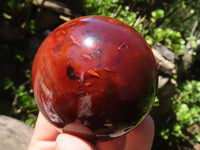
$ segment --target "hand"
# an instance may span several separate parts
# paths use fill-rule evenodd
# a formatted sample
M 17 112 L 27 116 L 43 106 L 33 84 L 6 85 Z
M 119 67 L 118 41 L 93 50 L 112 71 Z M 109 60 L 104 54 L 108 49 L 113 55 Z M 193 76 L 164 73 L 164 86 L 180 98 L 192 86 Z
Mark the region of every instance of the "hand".
M 107 142 L 105 142 L 99 143 L 95 146 L 88 142 L 83 139 L 80 138 L 69 134 L 61 133 L 58 128 L 55 127 L 48 122 L 41 113 L 39 113 L 34 132 L 28 150 L 150 150 L 152 145 L 154 134 L 154 124 L 152 118 L 148 116 L 132 131 L 126 135 Z

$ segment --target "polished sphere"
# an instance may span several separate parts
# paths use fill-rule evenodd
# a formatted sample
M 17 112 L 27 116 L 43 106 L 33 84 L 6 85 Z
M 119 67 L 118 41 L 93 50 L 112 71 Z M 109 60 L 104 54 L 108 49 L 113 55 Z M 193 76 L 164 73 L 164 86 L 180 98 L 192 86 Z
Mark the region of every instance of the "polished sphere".
M 64 132 L 76 135 L 86 139 L 95 141 L 99 140 L 103 141 L 123 135 L 129 132 L 137 126 L 144 118 L 148 113 L 153 103 L 157 89 L 157 73 L 156 64 L 151 50 L 143 38 L 131 27 L 118 20 L 112 18 L 99 16 L 89 16 L 75 19 L 63 24 L 54 30 L 44 41 L 40 47 L 35 57 L 32 70 L 32 80 L 34 95 L 41 112 L 51 123 L 60 128 L 63 128 Z

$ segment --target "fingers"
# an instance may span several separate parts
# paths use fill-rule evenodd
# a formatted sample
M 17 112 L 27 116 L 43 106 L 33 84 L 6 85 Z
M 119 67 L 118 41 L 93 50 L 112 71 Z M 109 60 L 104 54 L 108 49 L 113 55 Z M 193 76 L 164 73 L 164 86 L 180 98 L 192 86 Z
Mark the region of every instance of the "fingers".
M 49 123 L 41 113 L 39 113 L 35 128 L 32 139 L 35 139 L 39 141 L 55 141 L 57 136 L 60 134 L 60 131 L 58 130 L 59 129 Z
M 56 150 L 95 150 L 93 146 L 91 144 L 84 140 L 75 136 L 68 134 L 61 134 L 57 137 L 56 144 Z
M 119 137 L 113 140 L 106 142 L 99 143 L 97 146 L 98 150 L 124 150 L 125 145 L 126 141 L 126 136 L 122 136 L 120 137 Z
M 141 123 L 141 124 L 132 131 L 129 133 L 127 135 L 125 150 L 150 150 L 152 146 L 154 135 L 154 123 L 152 118 L 148 115 Z
M 32 141 L 29 146 L 28 149 L 29 150 L 55 150 L 56 144 L 55 146 L 55 142 L 47 141 Z
M 150 150 L 153 142 L 154 132 L 154 124 L 152 118 L 148 115 L 141 123 L 141 124 L 132 131 L 125 136 L 122 136 L 113 140 L 106 142 L 102 142 L 97 144 L 96 149 L 91 144 L 84 140 L 76 136 L 75 136 L 68 134 L 61 134 L 61 132 L 55 127 L 48 122 L 40 112 L 39 114 L 35 129 L 30 145 L 29 150 L 31 150 L 31 146 L 33 149 L 44 150 L 54 150 L 56 146 L 56 150 L 69 150 L 67 149 L 74 150 L 127 150 Z
M 33 135 L 29 144 L 28 150 L 55 150 L 55 142 L 56 138 L 60 133 L 57 128 L 50 124 L 44 117 L 41 113 L 39 113 L 36 124 L 33 134 Z
M 73 135 L 84 139 L 90 141 L 95 138 L 95 134 L 88 128 L 82 124 L 80 120 L 77 119 L 77 120 L 72 123 L 69 123 L 65 125 L 63 129 L 63 133 L 71 134 Z
M 95 149 L 94 146 L 86 141 L 76 136 L 75 136 L 68 134 L 60 134 L 57 139 L 56 142 L 56 144 L 57 150 L 67 150 L 69 149 L 78 150 L 124 150 L 150 150 L 153 142 L 154 132 L 154 123 L 151 117 L 149 116 L 147 116 L 141 123 L 141 124 L 132 131 L 125 136 L 122 136 L 113 140 L 105 142 L 98 143 Z
M 154 135 L 154 123 L 152 118 L 148 115 L 136 128 L 125 136 L 120 137 L 114 140 L 103 143 L 98 144 L 98 150 L 150 150 L 152 146 Z

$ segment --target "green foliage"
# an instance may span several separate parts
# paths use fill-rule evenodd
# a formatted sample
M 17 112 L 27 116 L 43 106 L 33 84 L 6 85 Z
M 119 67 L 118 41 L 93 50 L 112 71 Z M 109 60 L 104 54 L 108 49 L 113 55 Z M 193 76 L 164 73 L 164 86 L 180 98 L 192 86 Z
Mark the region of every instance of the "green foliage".
M 161 43 L 174 52 L 178 55 L 184 54 L 183 53 L 183 52 L 185 48 L 185 41 L 182 36 L 180 32 L 172 30 L 173 29 L 168 28 L 164 29 L 160 27 L 156 27 L 158 28 L 154 28 L 153 32 L 150 33 L 150 35 L 145 36 L 146 41 L 147 39 L 148 44 L 153 45 L 156 43 L 160 42 Z
M 154 101 L 153 107 L 158 107 L 159 105 L 159 99 L 156 97 Z
M 123 1 L 121 0 L 85 0 L 84 3 L 85 10 L 88 16 L 89 15 L 100 15 L 104 16 L 115 17 L 120 20 L 132 26 L 137 16 L 135 12 L 131 12 L 130 9 L 131 8 L 127 5 L 123 5 Z
M 120 2 L 122 2 L 122 0 L 85 0 L 84 3 L 85 10 L 87 14 L 94 15 L 110 16 L 110 18 L 113 14 L 115 10 L 116 11 L 119 6 Z
M 13 81 L 9 78 L 6 78 L 0 81 L 0 89 L 2 89 L 5 91 L 3 92 L 9 91 L 10 94 L 13 95 L 14 99 L 12 103 L 12 107 L 9 112 L 11 116 L 16 117 L 21 120 L 22 120 L 26 123 L 31 126 L 34 126 L 36 119 L 36 114 L 38 113 L 38 109 L 35 101 L 33 97 L 31 88 L 29 88 L 26 86 L 30 83 L 28 82 L 27 82 L 17 87 Z
M 2 11 L 2 18 L 0 18 L 0 23 L 1 21 L 8 24 L 8 28 L 1 26 L 1 32 L 3 28 L 4 29 L 13 31 L 13 38 L 9 31 L 8 35 L 8 42 L 11 38 L 12 43 L 0 41 L 0 46 L 1 51 L 0 56 L 0 71 L 6 72 L 6 76 L 5 74 L 0 72 L 0 88 L 1 114 L 8 115 L 14 117 L 23 121 L 29 125 L 34 126 L 36 120 L 37 112 L 38 114 L 38 109 L 34 100 L 31 85 L 31 79 L 30 68 L 32 60 L 28 50 L 30 34 L 34 34 L 36 30 L 36 24 L 35 20 L 31 18 L 32 8 L 32 0 L 7 0 L 2 3 L 2 7 L 0 11 Z M 1 40 L 4 35 L 0 36 Z
M 172 134 L 176 137 L 181 137 L 182 135 L 182 127 L 179 123 L 175 123 L 173 126 L 173 130 Z
M 0 86 L 4 91 L 5 89 L 5 91 L 9 89 L 14 85 L 13 81 L 10 80 L 10 78 L 6 78 L 3 80 L 1 80 L 0 84 L 1 82 Z
M 169 146 L 173 145 L 171 144 L 174 143 L 174 138 L 179 138 L 183 135 L 182 130 L 182 126 L 178 123 L 180 122 L 174 122 L 172 125 L 172 127 L 163 128 L 160 133 L 161 137 L 165 140 L 169 140 L 168 141 Z
M 186 40 L 191 42 L 191 48 L 196 48 L 197 44 L 196 46 L 196 40 L 197 40 L 195 36 L 190 36 L 192 37 L 187 37 Z
M 163 24 L 165 27 L 169 27 L 179 31 L 180 32 L 186 34 L 187 36 L 190 35 L 191 32 L 193 27 L 193 23 L 196 21 L 200 22 L 198 21 L 200 21 L 199 15 L 200 17 L 200 10 L 199 12 L 200 6 L 200 1 L 198 0 L 176 0 L 178 1 L 174 1 L 167 9 L 168 10 L 166 14 L 168 17 L 164 20 Z
M 170 49 L 178 55 L 182 55 L 185 48 L 185 41 L 182 35 L 179 31 L 176 31 L 171 28 L 165 27 L 164 28 L 162 24 L 158 25 L 157 22 L 158 22 L 165 17 L 165 11 L 162 9 L 157 9 L 151 12 L 151 15 L 149 19 L 143 20 L 141 19 L 141 15 L 133 11 L 132 10 L 129 5 L 126 4 L 119 0 L 108 0 L 104 1 L 90 0 L 85 0 L 84 5 L 87 15 L 98 15 L 114 17 L 126 23 L 131 26 L 135 26 L 133 27 L 144 36 L 149 45 L 153 46 L 155 44 L 159 42 L 166 46 L 166 47 Z M 144 18 L 148 17 L 145 14 Z
M 163 129 L 160 133 L 160 135 L 161 135 L 163 139 L 168 140 L 169 139 L 169 135 L 170 131 L 168 127 L 167 129 Z
M 26 22 L 25 28 L 26 26 L 26 30 L 30 32 L 31 34 L 35 34 L 36 32 L 37 27 L 36 26 L 36 21 L 34 20 L 30 20 L 27 24 Z
M 179 31 L 176 31 L 171 28 L 165 27 L 164 28 L 162 24 L 158 26 L 157 23 L 158 21 L 159 23 L 159 19 L 161 19 L 165 17 L 165 11 L 161 9 L 157 9 L 151 13 L 150 24 L 151 24 L 147 30 L 145 38 L 147 41 L 149 45 L 153 45 L 158 42 L 161 43 L 174 52 L 175 52 L 175 54 L 179 55 L 183 54 L 183 52 L 185 48 L 185 41 L 183 38 L 183 37 Z
M 200 116 L 199 118 L 200 112 L 200 82 L 198 81 L 193 80 L 191 81 L 187 81 L 183 84 L 179 90 L 179 94 L 174 97 L 173 103 L 174 109 L 176 113 L 177 120 L 183 125 L 187 125 L 187 126 L 195 124 L 195 123 L 200 124 Z
M 119 12 L 119 13 L 116 18 L 119 20 L 124 22 L 131 26 L 133 26 L 133 25 L 135 21 L 137 16 L 135 12 L 131 12 L 130 9 L 130 7 L 129 6 L 125 6 L 121 8 Z
M 36 27 L 36 23 L 34 19 L 29 20 L 30 16 L 31 18 L 32 7 L 33 3 L 32 5 L 33 0 L 6 0 L 6 8 L 3 13 L 3 17 L 11 21 L 15 24 L 26 30 L 28 32 L 32 34 L 35 34 Z
M 16 10 L 26 8 L 30 6 L 32 1 L 33 0 L 8 0 L 7 3 L 9 9 L 12 10 Z
M 168 144 L 171 145 L 175 144 L 175 140 L 180 139 L 187 139 L 196 143 L 200 142 L 199 138 L 200 136 L 198 129 L 199 127 L 194 126 L 195 125 L 199 125 L 200 123 L 200 116 L 199 118 L 200 112 L 200 81 L 195 81 L 197 80 L 188 81 L 188 80 L 180 86 L 177 90 L 177 94 L 172 98 L 173 110 L 176 116 L 175 115 L 176 118 L 170 126 L 169 124 L 161 129 L 160 134 L 163 139 L 168 141 Z M 195 128 L 191 131 L 185 130 L 192 127 L 193 125 L 194 127 Z
M 151 13 L 152 18 L 151 19 L 152 22 L 156 22 L 157 19 L 160 19 L 164 17 L 164 12 L 165 14 L 164 10 L 160 9 L 158 9 L 152 12 Z

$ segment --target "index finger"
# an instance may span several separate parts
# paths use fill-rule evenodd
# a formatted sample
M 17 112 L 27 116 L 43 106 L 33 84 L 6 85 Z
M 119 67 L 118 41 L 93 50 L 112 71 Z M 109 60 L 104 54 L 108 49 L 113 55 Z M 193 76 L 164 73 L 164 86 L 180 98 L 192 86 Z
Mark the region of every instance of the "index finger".
M 36 124 L 33 135 L 32 139 L 34 139 L 40 141 L 55 141 L 57 137 L 61 132 L 59 128 L 57 128 L 48 122 L 44 116 L 43 116 L 41 112 L 39 112 L 38 118 Z

